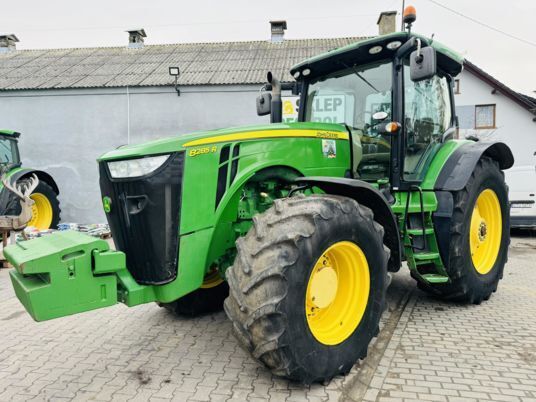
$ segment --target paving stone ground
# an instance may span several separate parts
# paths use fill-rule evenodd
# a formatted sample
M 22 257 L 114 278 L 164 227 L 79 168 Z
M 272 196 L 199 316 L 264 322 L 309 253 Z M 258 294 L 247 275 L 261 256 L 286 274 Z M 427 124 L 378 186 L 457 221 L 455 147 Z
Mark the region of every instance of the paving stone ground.
M 29 317 L 13 294 L 7 269 L 0 269 L 0 401 L 118 400 L 153 401 L 329 401 L 362 400 L 397 401 L 404 400 L 465 401 L 488 400 L 507 401 L 536 400 L 536 238 L 524 235 L 513 239 L 504 279 L 491 299 L 479 306 L 462 306 L 436 300 L 417 290 L 405 270 L 395 275 L 388 294 L 389 308 L 382 318 L 382 331 L 370 349 L 368 359 L 358 363 L 347 377 L 334 379 L 330 384 L 306 387 L 273 377 L 240 349 L 231 334 L 231 327 L 223 312 L 193 319 L 175 317 L 154 304 L 127 309 L 122 305 L 37 324 Z

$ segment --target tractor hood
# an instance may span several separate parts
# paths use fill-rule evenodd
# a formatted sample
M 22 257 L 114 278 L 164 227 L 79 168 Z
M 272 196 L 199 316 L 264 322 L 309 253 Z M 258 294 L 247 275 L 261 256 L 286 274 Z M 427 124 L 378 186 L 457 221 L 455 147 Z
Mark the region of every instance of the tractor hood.
M 198 132 L 153 141 L 135 145 L 127 145 L 106 153 L 97 160 L 102 161 L 140 157 L 149 155 L 169 153 L 187 149 L 191 147 L 197 147 L 224 142 L 253 140 L 257 139 L 289 137 L 349 138 L 344 126 L 340 124 L 307 122 L 305 123 L 283 123 L 264 125 L 258 125 L 215 130 Z

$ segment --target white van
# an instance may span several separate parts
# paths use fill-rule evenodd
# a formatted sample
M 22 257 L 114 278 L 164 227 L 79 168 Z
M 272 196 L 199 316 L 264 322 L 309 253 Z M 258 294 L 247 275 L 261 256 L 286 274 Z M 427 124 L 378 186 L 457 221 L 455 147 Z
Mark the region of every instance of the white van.
M 509 198 L 511 203 L 510 224 L 511 228 L 531 228 L 536 229 L 536 166 L 515 166 L 505 171 L 506 181 L 509 187 Z

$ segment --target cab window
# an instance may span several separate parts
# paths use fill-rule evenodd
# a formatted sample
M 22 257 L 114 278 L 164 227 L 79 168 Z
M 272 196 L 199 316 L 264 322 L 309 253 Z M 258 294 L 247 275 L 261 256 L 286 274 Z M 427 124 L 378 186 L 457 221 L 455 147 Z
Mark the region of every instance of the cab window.
M 391 139 L 378 134 L 378 121 L 373 120 L 373 115 L 378 112 L 384 112 L 388 115 L 384 121 L 390 121 L 392 110 L 392 63 L 384 61 L 379 63 L 350 67 L 312 81 L 308 84 L 305 117 L 306 121 L 338 123 L 347 125 L 352 135 L 353 159 L 353 169 L 354 177 L 366 180 L 375 180 L 389 176 Z
M 405 96 L 405 117 L 404 121 L 405 139 L 404 180 L 411 181 L 417 181 L 423 179 L 430 161 L 441 145 L 442 136 L 452 125 L 452 113 L 450 99 L 449 83 L 446 77 L 442 77 L 437 75 L 430 79 L 417 82 L 411 81 L 409 67 L 405 65 L 404 72 Z
M 0 137 L 0 165 L 4 165 L 19 164 L 19 158 L 17 150 L 17 145 L 15 140 Z

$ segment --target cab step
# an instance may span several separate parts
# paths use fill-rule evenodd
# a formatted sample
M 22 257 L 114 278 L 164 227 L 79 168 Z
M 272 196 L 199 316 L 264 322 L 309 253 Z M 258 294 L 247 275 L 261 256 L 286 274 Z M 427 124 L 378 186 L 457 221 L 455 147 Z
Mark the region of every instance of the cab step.
M 432 262 L 441 258 L 440 257 L 439 253 L 433 252 L 425 252 L 421 253 L 415 253 L 413 256 L 415 260 L 416 263 L 431 262 Z
M 423 279 L 430 283 L 447 283 L 449 280 L 449 278 L 450 277 L 437 274 L 425 274 L 421 275 Z
M 406 231 L 408 235 L 416 236 L 420 236 L 423 234 L 423 230 L 422 228 L 420 229 L 406 229 Z M 432 228 L 426 228 L 425 227 L 424 232 L 426 235 L 429 235 L 434 233 L 434 229 Z

